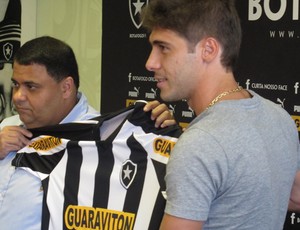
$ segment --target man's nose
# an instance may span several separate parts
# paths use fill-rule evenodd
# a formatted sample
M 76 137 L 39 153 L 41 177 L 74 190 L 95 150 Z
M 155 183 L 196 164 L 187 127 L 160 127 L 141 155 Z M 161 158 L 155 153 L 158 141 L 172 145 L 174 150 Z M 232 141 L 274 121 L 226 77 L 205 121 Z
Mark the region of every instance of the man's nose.
M 152 72 L 160 68 L 160 64 L 159 59 L 156 54 L 152 51 L 151 52 L 147 60 L 146 65 L 145 65 L 147 70 L 149 71 L 153 71 Z
M 21 101 L 26 99 L 26 93 L 24 89 L 21 88 L 23 87 L 18 87 L 20 88 L 14 88 L 13 91 L 13 100 L 16 101 Z

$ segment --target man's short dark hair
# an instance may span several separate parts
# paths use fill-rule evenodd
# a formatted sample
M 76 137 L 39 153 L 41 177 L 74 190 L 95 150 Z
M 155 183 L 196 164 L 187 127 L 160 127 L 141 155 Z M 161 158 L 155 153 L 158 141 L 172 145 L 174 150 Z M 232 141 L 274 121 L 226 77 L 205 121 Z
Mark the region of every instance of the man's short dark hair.
M 151 0 L 146 8 L 144 8 L 142 14 L 143 26 L 150 31 L 155 28 L 159 28 L 170 29 L 187 40 L 190 46 L 194 46 L 203 38 L 211 36 L 218 40 L 222 47 L 223 51 L 221 61 L 224 67 L 231 70 L 235 67 L 238 58 L 242 35 L 240 21 L 238 14 L 235 8 L 235 0 Z
M 25 43 L 16 53 L 14 57 L 14 61 L 21 65 L 26 65 L 37 64 L 45 66 L 46 69 L 49 75 L 59 82 L 69 76 L 71 76 L 77 89 L 79 88 L 79 75 L 78 66 L 75 55 L 72 49 L 69 45 L 62 41 L 52 37 L 48 36 L 43 36 L 31 40 Z

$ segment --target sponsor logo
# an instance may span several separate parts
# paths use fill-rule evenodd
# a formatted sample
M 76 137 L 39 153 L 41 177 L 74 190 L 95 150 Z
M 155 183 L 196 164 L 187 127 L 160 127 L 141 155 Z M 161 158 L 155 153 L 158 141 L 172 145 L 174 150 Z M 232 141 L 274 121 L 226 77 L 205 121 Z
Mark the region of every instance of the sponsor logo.
M 129 91 L 128 96 L 131 97 L 138 97 L 139 96 L 139 92 L 140 88 L 134 87 L 134 91 Z
M 122 165 L 122 167 L 120 173 L 120 181 L 122 185 L 125 189 L 128 189 L 134 180 L 137 170 L 137 164 L 134 163 L 130 160 L 126 160 Z
M 60 138 L 49 136 L 36 140 L 28 146 L 38 151 L 47 151 L 51 149 L 55 148 L 60 145 L 62 143 Z
M 246 82 L 246 89 L 249 90 L 250 83 L 250 79 L 247 79 Z
M 275 1 L 280 3 L 279 8 L 276 7 L 276 9 L 271 8 L 271 2 L 274 2 L 274 0 L 263 0 L 265 1 L 259 0 L 249 0 L 248 19 L 250 21 L 254 21 L 258 20 L 263 16 L 261 15 L 266 15 L 267 18 L 272 21 L 277 21 L 284 17 L 285 14 L 289 14 L 289 12 L 287 12 L 288 6 L 287 8 L 287 4 L 292 4 L 292 20 L 299 20 L 299 0 L 285 0 Z
M 132 230 L 134 225 L 135 215 L 136 214 L 130 213 L 117 211 L 100 208 L 87 207 L 81 206 L 69 205 L 66 210 L 64 216 L 64 221 L 67 228 L 68 229 L 82 230 L 83 229 L 113 229 L 128 230 Z
M 3 46 L 3 53 L 4 57 L 8 62 L 11 58 L 13 53 L 13 45 L 10 43 L 5 43 Z
M 291 218 L 291 223 L 290 221 L 291 225 L 294 225 L 300 223 L 300 218 L 298 217 L 296 217 L 296 213 L 291 213 L 290 220 Z
M 169 157 L 171 152 L 174 147 L 176 142 L 168 140 L 161 138 L 156 138 L 153 143 L 154 151 L 158 154 L 165 157 Z
M 296 126 L 299 132 L 300 132 L 300 116 L 291 115 L 293 116 L 290 116 L 294 119 Z
M 296 82 L 294 86 L 296 96 L 298 94 L 299 84 L 299 82 Z
M 145 97 L 147 99 L 155 99 L 157 96 L 157 89 L 155 89 L 151 88 L 151 92 L 146 92 Z
M 177 106 L 175 105 L 169 104 L 169 108 L 170 112 L 174 115 L 176 112 L 175 107 Z
M 191 118 L 195 117 L 194 116 L 194 112 L 189 106 L 189 110 L 187 111 L 182 111 L 182 117 Z
M 283 108 L 285 108 L 284 103 L 286 99 L 285 98 L 283 99 L 277 98 L 277 103 Z
M 189 123 L 185 122 L 179 122 L 179 126 L 183 129 L 186 129 L 188 127 Z
M 129 10 L 131 19 L 135 27 L 138 29 L 141 27 L 142 23 L 142 21 L 140 19 L 140 14 L 142 10 L 142 6 L 143 7 L 148 4 L 148 0 L 129 0 Z M 144 35 L 143 33 L 142 35 Z
M 135 105 L 133 104 L 137 101 L 135 100 L 127 99 L 126 102 L 126 107 L 133 105 Z
M 295 221 L 295 213 L 292 213 L 290 217 L 291 219 L 291 224 L 293 225 Z

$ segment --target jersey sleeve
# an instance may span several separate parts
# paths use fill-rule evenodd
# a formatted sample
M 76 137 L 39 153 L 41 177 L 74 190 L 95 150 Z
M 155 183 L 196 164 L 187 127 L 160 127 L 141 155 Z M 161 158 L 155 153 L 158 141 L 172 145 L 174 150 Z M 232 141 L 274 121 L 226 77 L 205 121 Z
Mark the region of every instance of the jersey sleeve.
M 12 161 L 12 165 L 21 168 L 43 180 L 47 177 L 60 161 L 64 154 L 67 142 L 67 140 L 51 136 L 45 136 L 43 135 L 32 139 L 32 143 L 17 152 L 15 159 Z

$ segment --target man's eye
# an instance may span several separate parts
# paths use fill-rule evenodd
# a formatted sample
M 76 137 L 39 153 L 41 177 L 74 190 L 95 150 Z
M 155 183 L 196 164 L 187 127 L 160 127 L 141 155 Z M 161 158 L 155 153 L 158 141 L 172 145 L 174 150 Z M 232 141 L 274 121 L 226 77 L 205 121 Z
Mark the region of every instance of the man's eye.
M 161 52 L 165 53 L 169 51 L 169 47 L 168 47 L 164 45 L 159 45 L 159 50 L 160 48 Z
M 167 48 L 163 45 L 159 45 L 160 49 L 163 50 Z
M 12 88 L 16 88 L 19 87 L 19 84 L 15 82 L 11 82 L 11 84 Z
M 33 85 L 26 85 L 28 89 L 30 89 L 31 90 L 37 88 Z

